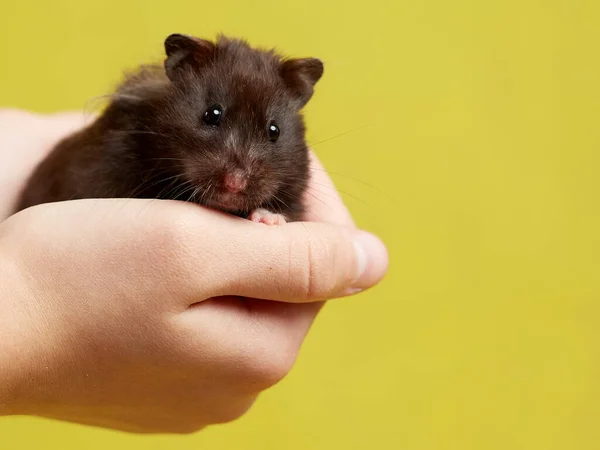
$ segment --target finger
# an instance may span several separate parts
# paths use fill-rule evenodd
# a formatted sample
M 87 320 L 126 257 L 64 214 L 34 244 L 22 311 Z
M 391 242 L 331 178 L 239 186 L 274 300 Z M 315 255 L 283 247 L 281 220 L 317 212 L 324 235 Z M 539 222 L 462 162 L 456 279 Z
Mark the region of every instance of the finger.
M 379 282 L 386 272 L 388 262 L 387 251 L 379 239 L 368 233 L 351 228 L 320 223 L 292 223 L 277 227 L 267 227 L 246 221 L 222 220 L 220 224 L 215 223 L 202 233 L 194 254 L 210 255 L 210 296 L 233 295 L 289 302 L 315 302 L 352 294 L 369 288 Z M 207 286 L 205 279 L 202 287 Z
M 219 297 L 195 304 L 184 312 L 185 317 L 190 321 L 193 329 L 200 329 L 211 334 L 221 335 L 223 340 L 231 339 L 233 332 L 246 338 L 252 335 L 262 335 L 267 334 L 276 337 L 286 336 L 299 344 L 303 341 L 323 304 L 322 302 L 304 303 L 290 303 L 235 297 Z
M 308 188 L 305 194 L 304 200 L 306 207 L 306 212 L 304 220 L 312 222 L 323 222 L 332 223 L 349 226 L 354 226 L 353 220 L 330 177 L 314 152 L 310 151 L 309 155 L 310 161 L 310 178 Z
M 52 146 L 65 137 L 82 129 L 93 121 L 95 117 L 90 115 L 86 115 L 80 112 L 62 112 L 42 117 L 45 123 L 45 142 L 48 146 Z
M 52 115 L 42 115 L 20 110 L 10 110 L 0 110 L 0 141 L 3 151 L 0 150 L 0 186 L 4 195 L 4 199 L 0 204 L 0 221 L 9 216 L 14 207 L 14 203 L 24 184 L 37 164 L 42 160 L 59 140 L 83 127 L 87 120 L 79 113 L 63 113 Z

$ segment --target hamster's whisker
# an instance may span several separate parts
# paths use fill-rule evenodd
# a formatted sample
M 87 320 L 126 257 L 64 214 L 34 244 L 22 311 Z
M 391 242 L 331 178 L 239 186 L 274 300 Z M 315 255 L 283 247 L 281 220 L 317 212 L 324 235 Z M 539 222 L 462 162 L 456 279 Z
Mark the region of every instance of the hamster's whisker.
M 310 167 L 310 170 L 324 172 L 329 175 L 343 177 L 350 180 L 355 181 L 375 191 L 384 196 L 393 203 L 396 204 L 396 201 L 386 193 L 380 189 L 375 186 L 368 183 L 362 180 L 348 175 L 330 171 L 331 170 L 312 167 Z
M 179 175 L 169 176 L 171 177 L 164 178 L 153 183 L 148 187 L 152 187 L 156 185 L 164 182 L 169 180 L 176 179 L 180 178 L 182 176 L 180 173 Z
M 339 138 L 351 133 L 375 126 L 376 125 L 370 124 L 366 124 L 368 125 L 363 125 L 362 127 L 354 128 L 349 130 L 333 136 L 314 143 L 309 143 L 307 147 L 312 148 L 323 143 Z
M 145 160 L 150 161 L 161 161 L 166 160 L 181 161 L 185 161 L 187 160 L 183 158 L 165 157 L 158 158 L 152 157 L 154 158 L 149 158 Z
M 153 177 L 163 172 L 158 172 L 151 174 L 150 179 L 144 180 L 130 193 L 130 197 L 134 198 L 144 190 L 144 189 L 152 187 L 162 182 L 170 180 L 174 180 L 168 185 L 171 186 L 179 177 L 180 179 L 181 175 L 177 175 L 168 177 L 155 182 L 151 183 L 153 181 Z
M 150 135 L 163 137 L 167 138 L 171 138 L 172 136 L 156 132 L 143 130 L 120 130 L 116 131 L 112 131 L 109 133 L 113 134 L 128 135 Z
M 348 192 L 337 187 L 328 185 L 326 184 L 313 181 L 310 181 L 307 190 L 311 189 L 322 194 L 327 196 L 332 199 L 336 199 L 336 196 L 330 192 L 330 194 L 322 191 L 316 187 L 326 188 L 334 193 L 338 193 L 349 197 L 366 205 L 371 206 L 364 200 Z M 287 179 L 292 179 L 291 177 Z
M 199 187 L 197 187 L 192 193 L 188 199 L 188 200 L 186 201 L 191 202 L 195 199 L 196 194 L 202 189 Z
M 173 186 L 178 182 L 178 178 L 175 178 L 157 194 L 155 198 L 159 199 L 162 198 L 163 198 L 163 194 L 166 190 L 168 192 L 169 190 L 177 188 Z
M 213 182 L 211 181 L 208 186 L 201 195 L 199 203 L 204 205 L 205 197 L 211 198 L 209 197 L 208 197 L 213 185 Z
M 358 201 L 370 207 L 371 205 L 369 203 L 362 199 L 343 190 L 339 189 L 336 190 L 342 195 L 349 197 L 354 200 Z M 336 196 L 332 195 L 331 193 L 327 193 L 320 190 L 315 187 L 308 187 L 307 191 L 312 189 L 314 191 L 324 195 L 327 196 L 332 199 L 336 199 Z
M 188 187 L 187 188 L 180 192 L 174 197 L 178 198 L 181 197 L 185 195 L 189 192 L 194 190 L 195 188 L 195 186 L 193 185 Z
M 161 192 L 161 197 L 164 198 L 170 199 L 174 199 L 178 197 L 189 190 L 189 189 L 193 188 L 193 186 L 190 188 L 191 181 L 187 181 L 187 182 L 177 185 L 168 191 L 163 197 Z
M 274 193 L 273 198 L 277 203 L 282 204 L 284 208 L 289 209 L 289 205 L 275 194 Z M 280 207 L 278 212 L 282 213 L 282 207 L 281 209 Z
M 292 197 L 299 201 L 300 201 L 304 200 L 299 196 L 283 190 L 283 193 Z M 323 217 L 319 215 L 313 211 L 309 209 L 307 209 L 307 211 L 316 216 L 319 220 L 324 221 Z M 321 201 L 325 206 L 328 204 L 321 199 L 306 191 L 304 192 L 307 194 L 313 196 L 316 200 Z

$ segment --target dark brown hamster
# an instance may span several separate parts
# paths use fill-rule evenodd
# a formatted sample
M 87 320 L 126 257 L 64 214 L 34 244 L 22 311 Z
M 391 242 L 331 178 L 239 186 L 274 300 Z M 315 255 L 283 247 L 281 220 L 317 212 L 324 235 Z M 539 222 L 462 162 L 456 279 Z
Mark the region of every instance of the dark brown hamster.
M 17 211 L 37 204 L 85 198 L 154 198 L 190 201 L 267 223 L 270 215 L 281 215 L 288 220 L 299 220 L 303 213 L 302 199 L 309 177 L 309 159 L 301 110 L 313 95 L 313 88 L 323 74 L 323 65 L 319 59 L 283 59 L 276 52 L 253 49 L 245 41 L 221 37 L 215 42 L 173 33 L 165 41 L 166 58 L 164 65 L 144 66 L 127 78 L 112 97 L 110 103 L 94 123 L 81 131 L 64 139 L 34 171 L 17 206 Z

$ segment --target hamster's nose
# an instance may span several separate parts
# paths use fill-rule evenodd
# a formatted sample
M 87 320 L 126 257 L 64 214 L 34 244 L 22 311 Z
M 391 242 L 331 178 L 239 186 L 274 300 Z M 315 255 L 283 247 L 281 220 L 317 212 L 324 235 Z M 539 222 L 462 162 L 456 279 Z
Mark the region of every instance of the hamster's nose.
M 238 193 L 242 191 L 247 187 L 248 183 L 247 176 L 243 173 L 239 171 L 232 171 L 225 174 L 223 178 L 223 186 L 226 191 L 233 193 Z

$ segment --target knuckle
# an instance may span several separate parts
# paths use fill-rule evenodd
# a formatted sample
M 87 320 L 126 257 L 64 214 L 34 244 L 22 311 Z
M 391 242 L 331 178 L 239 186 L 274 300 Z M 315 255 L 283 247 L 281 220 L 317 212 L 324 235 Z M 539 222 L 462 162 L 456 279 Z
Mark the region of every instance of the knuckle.
M 187 221 L 183 218 L 176 220 L 170 215 L 165 214 L 156 217 L 152 224 L 150 236 L 153 244 L 154 244 L 159 248 L 169 248 L 173 246 L 177 246 L 184 240 L 189 231 Z
M 201 259 L 206 257 L 206 251 L 200 251 L 198 247 L 202 241 L 197 238 L 201 232 L 202 223 L 197 214 L 185 207 L 178 205 L 169 205 L 169 207 L 161 207 L 160 214 L 156 214 L 144 230 L 149 232 L 140 233 L 137 239 L 138 260 L 144 267 L 148 267 L 149 273 L 153 280 L 161 278 L 163 288 L 171 292 L 196 292 L 205 280 L 201 276 L 197 269 L 203 265 Z
M 283 292 L 290 290 L 294 291 L 297 296 L 308 297 L 311 290 L 311 278 L 310 251 L 305 241 L 291 239 L 288 244 L 287 257 L 287 272 L 283 282 L 281 283 L 280 290 Z
M 333 235 L 312 233 L 305 238 L 301 274 L 303 294 L 308 299 L 320 300 L 325 299 L 340 291 L 348 276 L 347 271 L 349 256 L 344 241 Z
M 232 422 L 240 418 L 249 410 L 253 403 L 253 398 L 251 401 L 236 403 L 238 404 L 233 404 L 225 405 L 221 408 L 217 408 L 211 412 L 211 424 L 217 425 L 220 424 L 224 424 Z
M 249 355 L 248 368 L 246 377 L 249 384 L 254 390 L 261 391 L 270 388 L 284 379 L 294 366 L 297 356 L 299 347 L 290 337 L 269 335 L 258 339 Z
M 148 250 L 158 257 L 164 262 L 170 265 L 175 265 L 179 269 L 183 269 L 183 263 L 186 257 L 190 256 L 189 243 L 194 233 L 195 235 L 194 225 L 195 219 L 184 211 L 183 213 L 178 215 L 170 214 L 159 215 L 152 223 L 149 234 L 144 240 Z

